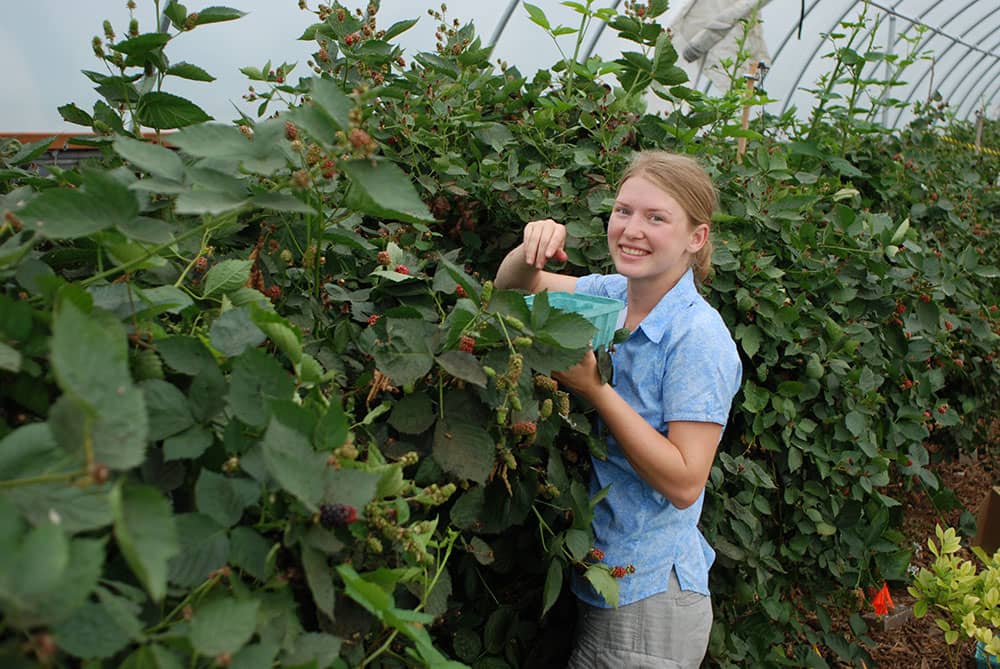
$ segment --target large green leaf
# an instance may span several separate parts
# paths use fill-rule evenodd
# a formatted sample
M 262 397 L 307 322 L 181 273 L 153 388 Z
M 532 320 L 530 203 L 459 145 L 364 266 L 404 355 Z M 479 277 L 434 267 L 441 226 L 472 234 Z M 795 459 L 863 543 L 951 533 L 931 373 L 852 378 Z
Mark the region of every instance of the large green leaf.
M 222 598 L 213 600 L 197 608 L 191 621 L 189 639 L 196 650 L 203 655 L 214 658 L 223 653 L 233 653 L 240 649 L 252 636 L 256 627 L 257 615 L 260 604 L 257 600 L 245 599 Z
M 437 363 L 452 376 L 481 387 L 485 388 L 487 384 L 487 377 L 477 358 L 471 354 L 463 351 L 452 350 L 445 352 L 436 358 Z
M 491 436 L 482 426 L 461 421 L 460 419 L 447 416 L 437 422 L 434 435 L 433 454 L 436 461 L 447 471 L 460 477 L 480 483 L 484 483 L 491 470 L 495 458 L 496 448 Z
M 349 427 L 349 420 L 338 397 L 334 395 L 321 419 L 318 421 L 314 435 L 314 443 L 319 451 L 329 452 L 343 445 L 348 435 Z
M 155 601 L 160 601 L 166 593 L 167 565 L 171 557 L 178 553 L 177 530 L 170 504 L 154 487 L 122 482 L 113 488 L 111 496 L 116 541 L 127 562 L 137 577 Z
M 425 392 L 415 392 L 405 396 L 394 406 L 388 422 L 398 431 L 405 434 L 420 434 L 430 427 L 436 419 L 436 414 L 431 399 Z
M 197 509 L 223 526 L 230 527 L 238 522 L 246 508 L 258 501 L 261 492 L 260 484 L 250 479 L 223 476 L 203 468 L 195 486 L 195 499 Z
M 412 223 L 432 223 L 435 219 L 417 193 L 408 176 L 396 164 L 383 160 L 353 160 L 343 164 L 343 170 L 352 182 L 346 200 L 346 206 L 356 211 L 385 220 L 395 220 Z
M 312 103 L 322 109 L 336 124 L 339 130 L 346 132 L 350 129 L 350 113 L 357 105 L 341 89 L 339 84 L 328 78 L 315 77 L 310 80 L 310 90 Z
M 238 307 L 224 312 L 214 320 L 210 328 L 209 335 L 210 342 L 214 348 L 227 357 L 234 357 L 254 349 L 265 341 L 267 336 L 261 329 L 254 324 L 250 314 L 249 307 Z
M 229 561 L 230 544 L 226 528 L 220 525 L 206 515 L 199 513 L 186 513 L 175 516 L 177 532 L 180 542 L 180 550 L 168 563 L 169 582 L 178 586 L 190 588 L 202 583 L 218 568 Z
M 181 390 L 169 382 L 158 379 L 150 379 L 140 383 L 149 419 L 148 438 L 152 441 L 158 441 L 188 429 L 194 425 L 194 419 L 187 398 Z
M 207 298 L 215 295 L 228 293 L 244 285 L 249 278 L 253 264 L 252 260 L 232 259 L 227 259 L 216 264 L 209 270 L 205 277 L 203 298 Z
M 93 405 L 97 399 L 118 396 L 119 389 L 131 387 L 131 377 L 128 367 L 127 341 L 124 329 L 114 316 L 102 310 L 89 311 L 89 297 L 84 294 L 62 293 L 56 306 L 50 350 L 51 360 L 57 383 L 66 392 Z
M 268 424 L 271 411 L 270 404 L 273 400 L 289 400 L 294 390 L 294 380 L 278 361 L 259 349 L 252 348 L 247 350 L 235 359 L 228 398 L 229 405 L 236 417 L 248 425 L 255 427 L 263 427 Z
M 119 210 L 117 201 L 104 199 L 101 195 L 78 189 L 51 188 L 38 195 L 17 213 L 26 229 L 35 230 L 42 236 L 52 239 L 73 239 L 87 236 L 99 231 L 121 224 L 127 224 L 134 215 L 129 209 Z
M 118 154 L 139 168 L 153 175 L 162 177 L 176 181 L 181 181 L 185 175 L 182 161 L 175 152 L 160 145 L 149 142 L 140 141 L 124 136 L 118 136 L 114 141 L 113 145 Z
M 147 445 L 147 415 L 142 391 L 134 386 L 123 387 L 120 395 L 113 397 L 94 397 L 96 404 L 90 404 L 69 395 L 62 396 L 52 405 L 49 415 L 49 424 L 58 443 L 68 452 L 82 454 L 82 444 L 89 444 L 95 462 L 115 470 L 126 470 L 141 464 L 145 456 Z
M 53 630 L 55 640 L 61 650 L 77 657 L 90 660 L 110 658 L 127 646 L 131 640 L 127 632 L 120 627 L 104 606 L 94 602 L 87 602 L 73 613 L 70 618 L 56 625 Z
M 166 71 L 166 75 L 171 76 L 176 76 L 188 80 L 210 82 L 215 81 L 216 78 L 200 67 L 186 62 L 180 62 L 170 66 Z
M 377 367 L 397 385 L 406 385 L 415 382 L 430 371 L 435 362 L 430 347 L 430 340 L 434 332 L 433 326 L 425 321 L 413 319 L 388 319 L 387 328 L 388 338 L 376 348 L 375 359 Z
M 269 472 L 281 487 L 297 498 L 311 510 L 316 510 L 323 495 L 324 487 L 324 473 L 326 469 L 326 456 L 313 450 L 308 437 L 272 418 L 262 440 L 262 449 L 265 463 Z
M 137 120 L 144 126 L 156 129 L 165 129 L 180 128 L 208 121 L 212 119 L 205 111 L 187 99 L 165 92 L 153 91 L 142 95 L 139 99 L 135 112 Z

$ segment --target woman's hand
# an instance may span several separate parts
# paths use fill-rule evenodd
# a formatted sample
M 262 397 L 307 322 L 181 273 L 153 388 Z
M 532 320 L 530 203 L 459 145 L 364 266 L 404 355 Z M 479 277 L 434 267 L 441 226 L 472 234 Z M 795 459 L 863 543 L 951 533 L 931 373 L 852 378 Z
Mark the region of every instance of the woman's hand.
M 591 397 L 594 390 L 603 385 L 594 351 L 591 349 L 586 352 L 579 363 L 561 372 L 553 372 L 552 377 L 575 393 L 587 399 Z
M 525 227 L 523 235 L 523 251 L 526 264 L 542 269 L 550 258 L 563 263 L 567 258 L 564 248 L 567 233 L 565 226 L 550 219 L 529 222 Z

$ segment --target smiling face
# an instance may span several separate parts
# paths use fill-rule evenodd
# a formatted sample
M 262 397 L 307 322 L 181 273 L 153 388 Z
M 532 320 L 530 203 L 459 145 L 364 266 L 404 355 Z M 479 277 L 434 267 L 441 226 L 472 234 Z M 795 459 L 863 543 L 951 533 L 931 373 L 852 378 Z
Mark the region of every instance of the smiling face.
M 620 187 L 608 225 L 608 244 L 617 272 L 628 278 L 631 283 L 658 287 L 664 293 L 676 283 L 691 265 L 692 256 L 705 244 L 708 234 L 708 225 L 692 225 L 688 215 L 675 198 L 642 175 L 638 174 L 627 179 Z

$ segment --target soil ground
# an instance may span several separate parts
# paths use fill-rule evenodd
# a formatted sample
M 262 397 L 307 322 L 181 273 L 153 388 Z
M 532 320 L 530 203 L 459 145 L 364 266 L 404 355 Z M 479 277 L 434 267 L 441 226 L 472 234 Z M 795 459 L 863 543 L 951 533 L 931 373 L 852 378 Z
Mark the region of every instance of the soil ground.
M 928 567 L 934 558 L 927 548 L 927 539 L 935 536 L 935 525 L 959 527 L 961 513 L 966 510 L 975 516 L 989 487 L 1000 483 L 1000 420 L 991 431 L 990 444 L 979 448 L 976 454 L 955 460 L 945 460 L 929 465 L 940 477 L 944 486 L 953 491 L 961 505 L 958 509 L 943 510 L 936 507 L 930 495 L 926 493 L 903 493 L 895 498 L 907 505 L 902 530 L 914 546 L 920 546 L 922 550 L 915 549 L 911 564 L 917 567 Z M 972 641 L 960 642 L 951 648 L 945 643 L 943 634 L 929 614 L 920 620 L 912 618 L 900 627 L 885 632 L 879 625 L 870 625 L 869 636 L 878 644 L 869 650 L 879 669 L 969 669 L 975 666 L 972 656 L 974 648 Z M 896 607 L 912 605 L 913 599 L 902 586 L 893 588 L 890 584 L 890 592 Z M 963 551 L 963 558 L 974 559 L 970 551 Z

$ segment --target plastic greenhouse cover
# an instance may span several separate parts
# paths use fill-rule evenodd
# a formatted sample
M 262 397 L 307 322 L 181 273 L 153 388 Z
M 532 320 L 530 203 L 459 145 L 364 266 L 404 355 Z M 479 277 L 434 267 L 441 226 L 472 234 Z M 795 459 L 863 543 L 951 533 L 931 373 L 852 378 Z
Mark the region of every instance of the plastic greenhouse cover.
M 971 118 L 979 109 L 996 118 L 1000 91 L 1000 0 L 881 0 L 866 3 L 855 0 L 677 0 L 659 20 L 673 27 L 679 52 L 683 52 L 700 30 L 750 6 L 761 19 L 747 43 L 755 58 L 771 65 L 762 84 L 773 103 L 767 109 L 776 113 L 793 108 L 803 112 L 813 107 L 809 89 L 831 65 L 827 55 L 835 48 L 826 35 L 840 31 L 839 24 L 865 15 L 867 23 L 860 35 L 863 43 L 870 39 L 871 49 L 900 57 L 912 49 L 932 57 L 910 65 L 902 78 L 908 84 L 893 88 L 893 96 L 914 103 L 937 89 L 962 118 Z M 91 0 L 85 3 L 25 3 L 5 2 L 0 30 L 0 56 L 6 64 L 5 97 L 18 102 L 0 106 L 0 132 L 57 132 L 77 129 L 63 122 L 55 108 L 70 101 L 88 109 L 98 97 L 80 70 L 99 67 L 91 51 L 90 39 L 101 32 L 101 21 L 109 18 L 121 34 L 129 21 L 123 0 Z M 215 25 L 184 35 L 170 46 L 172 60 L 198 63 L 218 79 L 210 84 L 182 81 L 171 82 L 173 92 L 196 101 L 220 121 L 236 118 L 236 108 L 252 111 L 242 98 L 248 84 L 238 68 L 285 62 L 299 63 L 293 76 L 309 74 L 306 65 L 313 46 L 297 39 L 316 16 L 299 10 L 293 0 L 229 0 L 223 4 L 248 12 L 240 21 Z M 485 43 L 495 39 L 494 56 L 529 73 L 556 63 L 560 51 L 531 20 L 519 0 L 486 3 L 475 0 L 447 1 L 449 19 L 473 22 Z M 383 0 L 379 15 L 381 25 L 418 17 L 417 25 L 398 39 L 408 53 L 433 48 L 435 23 L 426 10 L 440 7 L 440 0 Z M 736 39 L 744 24 L 736 21 L 734 29 L 701 41 L 712 45 L 702 58 L 683 63 L 697 88 L 717 93 L 729 80 L 712 72 L 711 65 L 735 53 Z M 622 49 L 612 32 L 594 24 L 582 43 L 586 52 L 614 59 Z M 554 25 L 578 26 L 580 17 L 558 0 L 534 0 Z M 152 31 L 153 2 L 140 0 L 135 14 L 142 32 Z M 884 63 L 866 63 L 865 76 L 887 77 L 892 69 Z M 906 122 L 909 114 L 902 110 L 883 119 L 889 126 Z M 594 7 L 619 7 L 623 0 L 596 0 Z M 562 47 L 572 50 L 574 35 L 565 35 Z M 345 3 L 351 9 L 364 3 Z

